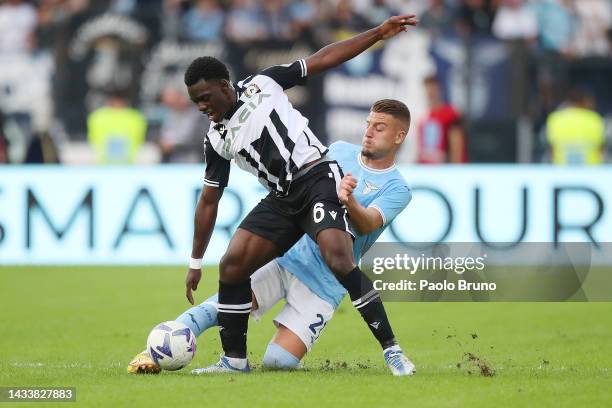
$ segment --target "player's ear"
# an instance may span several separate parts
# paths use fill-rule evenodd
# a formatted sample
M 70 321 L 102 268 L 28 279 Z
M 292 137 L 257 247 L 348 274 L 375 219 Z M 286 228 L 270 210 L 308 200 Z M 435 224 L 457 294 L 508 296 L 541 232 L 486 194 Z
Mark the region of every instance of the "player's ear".
M 396 135 L 394 142 L 395 144 L 400 145 L 402 144 L 406 137 L 407 133 L 405 130 L 400 130 Z

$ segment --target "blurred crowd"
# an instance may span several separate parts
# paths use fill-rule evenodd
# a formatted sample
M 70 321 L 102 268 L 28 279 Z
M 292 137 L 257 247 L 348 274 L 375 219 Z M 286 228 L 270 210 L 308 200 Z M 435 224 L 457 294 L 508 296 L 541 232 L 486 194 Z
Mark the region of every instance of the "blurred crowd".
M 612 1 L 606 0 L 220 0 L 0 0 L 0 163 L 81 162 L 134 163 L 141 154 L 149 162 L 197 162 L 202 160 L 201 138 L 207 123 L 190 105 L 180 84 L 165 87 L 159 94 L 155 122 L 140 108 L 138 98 L 125 93 L 119 86 L 107 90 L 92 106 L 83 131 L 90 151 L 70 142 L 80 139 L 58 119 L 59 104 L 71 95 L 56 90 L 56 85 L 74 80 L 60 76 L 66 59 L 79 52 L 79 47 L 69 44 L 77 28 L 93 16 L 105 13 L 130 17 L 147 28 L 147 39 L 142 39 L 137 29 L 126 25 L 124 32 L 131 40 L 135 54 L 153 49 L 156 44 L 172 42 L 190 44 L 213 43 L 221 41 L 243 44 L 271 39 L 293 41 L 306 37 L 318 47 L 343 37 L 343 33 L 361 31 L 374 26 L 396 13 L 413 12 L 420 17 L 420 30 L 426 30 L 433 38 L 451 35 L 465 39 L 486 36 L 522 46 L 539 67 L 535 86 L 538 91 L 538 104 L 533 115 L 550 145 L 555 163 L 581 162 L 563 159 L 559 150 L 582 143 L 571 138 L 588 139 L 589 148 L 603 151 L 604 120 L 593 103 L 584 103 L 589 97 L 589 90 L 578 90 L 563 81 L 562 65 L 567 61 L 589 58 L 610 59 L 612 54 Z M 444 101 L 436 76 L 429 76 L 423 81 L 429 112 L 417 120 L 419 153 L 416 160 L 423 163 L 466 162 L 469 139 L 460 111 Z M 574 115 L 569 120 L 597 122 L 584 138 L 580 133 L 581 126 L 575 126 L 578 135 L 552 136 L 556 110 L 570 109 L 588 111 L 589 115 Z M 98 53 L 99 70 L 103 70 L 106 59 L 112 59 L 110 46 L 107 53 Z M 594 164 L 603 161 L 603 157 L 590 155 L 584 163 Z M 121 72 L 111 72 L 114 81 L 121 77 Z M 10 86 L 17 81 L 21 83 L 18 91 Z
M 491 33 L 501 39 L 522 39 L 532 42 L 538 41 L 543 49 L 558 51 L 568 56 L 609 55 L 612 30 L 612 18 L 609 0 L 330 0 L 116 0 L 1 0 L 0 5 L 0 52 L 4 53 L 53 48 L 61 39 L 62 27 L 73 20 L 104 12 L 110 12 L 133 16 L 153 30 L 156 39 L 187 41 L 208 41 L 222 39 L 248 41 L 272 38 L 296 39 L 303 31 L 316 25 L 317 29 L 332 28 L 351 28 L 360 30 L 376 25 L 397 12 L 413 12 L 420 16 L 421 27 L 437 33 L 454 32 L 463 34 L 478 33 Z

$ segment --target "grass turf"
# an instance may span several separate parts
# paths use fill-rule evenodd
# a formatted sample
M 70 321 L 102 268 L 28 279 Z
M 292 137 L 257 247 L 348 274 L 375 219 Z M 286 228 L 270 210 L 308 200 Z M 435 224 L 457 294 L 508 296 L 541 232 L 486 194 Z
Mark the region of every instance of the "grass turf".
M 46 403 L 42 406 L 124 407 L 167 406 L 259 407 L 291 407 L 516 406 L 610 406 L 612 402 L 612 303 L 387 303 L 386 307 L 398 338 L 417 366 L 417 375 L 410 378 L 392 378 L 383 363 L 380 349 L 349 302 L 344 302 L 305 361 L 306 371 L 289 373 L 257 371 L 249 375 L 224 375 L 208 377 L 191 377 L 188 369 L 156 376 L 131 376 L 126 373 L 126 363 L 143 348 L 147 333 L 157 322 L 173 319 L 189 306 L 184 297 L 184 268 L 140 267 L 6 267 L 0 267 L 0 386 L 76 386 L 77 402 L 73 405 Z M 273 311 L 260 323 L 250 322 L 249 339 L 250 360 L 257 366 L 274 329 L 271 323 Z M 215 363 L 221 350 L 216 330 L 210 330 L 199 338 L 197 357 L 189 368 Z M 216 270 L 208 269 L 196 295 L 200 302 L 216 290 Z M 496 374 L 491 377 L 483 376 L 477 362 L 468 353 L 485 362 Z M 19 407 L 42 405 L 35 403 L 19 403 Z

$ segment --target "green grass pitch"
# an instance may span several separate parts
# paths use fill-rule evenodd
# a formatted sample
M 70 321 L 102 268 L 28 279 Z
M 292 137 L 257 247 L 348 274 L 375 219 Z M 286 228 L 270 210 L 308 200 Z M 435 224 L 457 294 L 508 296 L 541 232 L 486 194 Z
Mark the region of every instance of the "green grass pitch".
M 126 363 L 143 348 L 149 330 L 158 322 L 173 319 L 189 306 L 184 297 L 184 267 L 4 267 L 0 269 L 0 386 L 76 386 L 77 403 L 21 403 L 14 406 L 145 407 L 322 407 L 561 406 L 612 406 L 612 303 L 386 303 L 397 336 L 405 350 L 418 367 L 415 377 L 393 378 L 384 366 L 380 350 L 358 315 L 346 300 L 305 362 L 306 370 L 299 372 L 266 372 L 259 369 L 263 352 L 274 331 L 271 321 L 274 310 L 259 324 L 251 321 L 248 340 L 250 359 L 258 369 L 250 375 L 223 375 L 211 377 L 191 377 L 188 369 L 156 376 L 131 376 L 126 373 Z M 191 368 L 215 363 L 221 350 L 217 330 L 209 330 L 198 340 L 198 352 Z M 216 290 L 217 271 L 212 268 L 207 270 L 196 295 L 199 302 Z M 481 375 L 481 370 L 468 353 L 484 361 L 496 374 L 491 377 Z M 0 402 L 0 408 L 14 404 Z

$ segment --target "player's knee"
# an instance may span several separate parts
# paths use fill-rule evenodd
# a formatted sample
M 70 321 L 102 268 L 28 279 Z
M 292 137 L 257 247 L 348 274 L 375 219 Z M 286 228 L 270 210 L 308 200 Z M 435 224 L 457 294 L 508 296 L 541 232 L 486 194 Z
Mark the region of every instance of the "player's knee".
M 279 345 L 274 343 L 269 343 L 263 358 L 263 367 L 270 369 L 295 369 L 299 368 L 300 364 L 300 360 L 295 356 L 285 349 Z
M 321 231 L 317 237 L 317 241 L 323 258 L 326 264 L 339 280 L 355 268 L 352 243 L 348 234 L 342 231 L 331 229 Z
M 229 254 L 225 254 L 220 261 L 219 268 L 220 280 L 228 283 L 239 282 L 245 279 L 243 276 L 244 269 L 242 266 L 240 257 Z
M 353 269 L 355 268 L 354 260 L 352 254 L 347 254 L 346 251 L 339 250 L 335 248 L 330 249 L 322 250 L 322 255 L 326 264 L 336 277 L 341 278 L 345 276 Z

